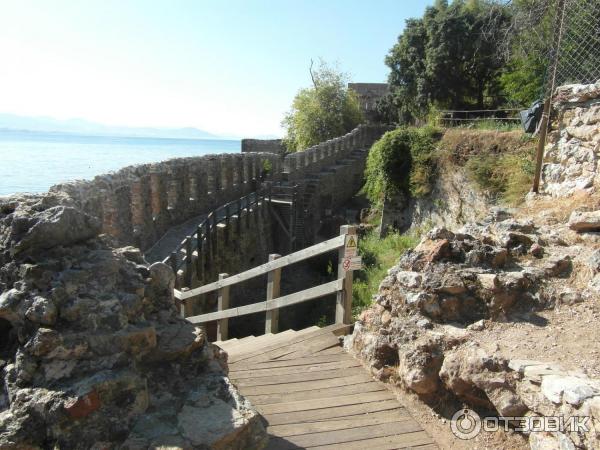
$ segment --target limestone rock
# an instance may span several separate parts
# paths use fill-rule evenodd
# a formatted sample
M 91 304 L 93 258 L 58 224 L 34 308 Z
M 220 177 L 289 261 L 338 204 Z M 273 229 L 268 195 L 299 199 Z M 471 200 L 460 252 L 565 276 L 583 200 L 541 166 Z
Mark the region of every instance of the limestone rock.
M 170 445 L 183 448 L 256 449 L 264 447 L 267 436 L 259 416 L 227 380 L 226 354 L 207 342 L 202 331 L 180 317 L 173 300 L 174 273 L 166 264 L 157 263 L 147 268 L 139 250 L 131 247 L 114 250 L 106 239 L 96 237 L 100 227 L 95 220 L 73 207 L 59 204 L 63 200 L 34 196 L 0 201 L 0 326 L 3 354 L 0 363 L 0 448 L 103 448 L 144 449 Z
M 27 249 L 47 249 L 61 245 L 66 246 L 93 238 L 99 234 L 101 229 L 100 224 L 96 219 L 72 207 L 61 206 L 57 206 L 33 215 L 28 225 L 29 227 L 25 233 L 15 246 L 15 252 L 21 252 Z
M 580 232 L 600 231 L 600 210 L 590 212 L 574 211 L 570 216 L 568 224 L 570 229 Z

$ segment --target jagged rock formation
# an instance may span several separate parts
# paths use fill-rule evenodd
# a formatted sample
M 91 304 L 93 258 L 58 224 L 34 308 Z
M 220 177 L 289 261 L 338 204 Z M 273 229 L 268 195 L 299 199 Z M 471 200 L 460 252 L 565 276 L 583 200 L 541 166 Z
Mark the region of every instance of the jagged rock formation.
M 414 250 L 405 254 L 382 282 L 371 308 L 363 312 L 344 345 L 367 365 L 375 376 L 413 392 L 432 404 L 442 398 L 451 398 L 472 408 L 505 417 L 529 416 L 587 417 L 587 432 L 531 432 L 528 437 L 532 449 L 600 448 L 600 379 L 595 328 L 600 282 L 599 218 L 600 200 L 597 190 L 597 161 L 600 151 L 600 82 L 594 85 L 562 87 L 558 90 L 556 106 L 560 113 L 544 170 L 545 196 L 530 196 L 521 209 L 491 208 L 484 220 L 468 223 L 452 231 L 439 227 L 428 233 Z M 552 361 L 560 357 L 560 365 Z
M 137 248 L 112 248 L 107 236 L 98 236 L 101 226 L 97 220 L 69 204 L 62 195 L 50 195 L 0 199 L 0 367 L 2 378 L 0 394 L 0 448 L 28 449 L 37 448 L 111 448 L 138 449 L 156 447 L 235 449 L 260 448 L 265 444 L 266 434 L 258 415 L 228 381 L 226 356 L 221 350 L 207 342 L 201 329 L 180 318 L 173 302 L 174 275 L 169 267 L 161 263 L 148 266 Z

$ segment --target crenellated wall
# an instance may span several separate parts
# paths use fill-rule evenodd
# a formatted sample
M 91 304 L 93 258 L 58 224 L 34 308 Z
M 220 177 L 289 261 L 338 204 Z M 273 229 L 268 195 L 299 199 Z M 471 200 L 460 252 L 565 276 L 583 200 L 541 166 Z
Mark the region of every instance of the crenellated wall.
M 172 159 L 163 162 L 130 166 L 115 172 L 97 176 L 91 180 L 80 180 L 54 185 L 50 192 L 66 194 L 71 202 L 88 213 L 100 219 L 102 223 L 102 231 L 112 236 L 122 245 L 134 245 L 146 250 L 159 240 L 169 229 L 195 217 L 208 213 L 221 205 L 231 202 L 256 190 L 262 180 L 297 182 L 326 170 L 336 181 L 322 184 L 322 197 L 334 200 L 343 192 L 357 189 L 356 173 L 349 178 L 346 173 L 335 175 L 335 171 L 341 171 L 339 162 L 347 159 L 358 149 L 364 149 L 388 128 L 375 125 L 361 125 L 345 135 L 319 144 L 304 151 L 284 156 L 272 153 L 250 153 L 224 154 Z
M 196 216 L 208 213 L 218 206 L 234 200 L 255 190 L 257 183 L 263 179 L 279 180 L 282 169 L 282 160 L 279 155 L 263 153 L 239 153 L 173 159 L 158 163 L 130 166 L 113 173 L 98 176 L 88 181 L 74 181 L 52 186 L 51 192 L 67 194 L 75 204 L 88 213 L 101 219 L 103 231 L 117 239 L 120 244 L 135 245 L 145 250 L 160 238 L 169 228 Z M 270 162 L 270 173 L 265 173 L 266 160 Z

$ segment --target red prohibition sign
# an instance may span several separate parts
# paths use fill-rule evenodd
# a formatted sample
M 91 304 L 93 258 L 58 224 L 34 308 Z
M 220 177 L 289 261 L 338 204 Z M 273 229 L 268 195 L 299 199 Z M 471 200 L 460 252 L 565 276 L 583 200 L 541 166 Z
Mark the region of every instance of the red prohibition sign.
M 350 266 L 351 262 L 350 259 L 345 259 L 343 262 L 343 268 L 344 270 L 348 270 Z

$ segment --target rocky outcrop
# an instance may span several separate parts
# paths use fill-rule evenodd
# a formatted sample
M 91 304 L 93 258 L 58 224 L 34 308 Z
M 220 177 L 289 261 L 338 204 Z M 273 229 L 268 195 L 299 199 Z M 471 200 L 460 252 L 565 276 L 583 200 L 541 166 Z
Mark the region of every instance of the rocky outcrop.
M 95 219 L 75 208 L 64 204 L 59 196 L 45 195 L 7 199 L 0 202 L 0 368 L 3 382 L 0 392 L 0 448 L 28 449 L 33 448 L 108 448 L 141 449 L 156 447 L 234 449 L 261 448 L 266 442 L 265 430 L 252 406 L 238 394 L 227 378 L 226 354 L 207 342 L 203 331 L 179 317 L 173 298 L 174 276 L 170 268 L 159 262 L 148 267 L 139 250 L 132 247 L 113 249 L 105 236 L 98 236 L 100 225 Z
M 592 425 L 588 433 L 535 436 L 531 438 L 532 448 L 542 448 L 540 438 L 553 445 L 561 438 L 578 447 L 597 448 L 595 425 L 600 418 L 593 406 L 600 400 L 600 380 L 589 379 L 584 373 L 561 369 L 556 364 L 514 360 L 499 351 L 496 343 L 477 339 L 480 332 L 495 322 L 511 322 L 534 311 L 565 304 L 580 303 L 587 294 L 568 287 L 556 288 L 571 276 L 579 249 L 566 247 L 548 228 L 536 226 L 533 221 L 513 219 L 510 210 L 495 208 L 482 223 L 466 225 L 455 233 L 441 227 L 430 231 L 415 249 L 406 253 L 383 281 L 372 307 L 363 312 L 344 345 L 368 366 L 376 377 L 387 380 L 415 393 L 426 401 L 433 401 L 448 394 L 471 407 L 506 417 L 529 415 L 570 417 L 589 414 Z M 596 264 L 592 253 L 590 265 Z

